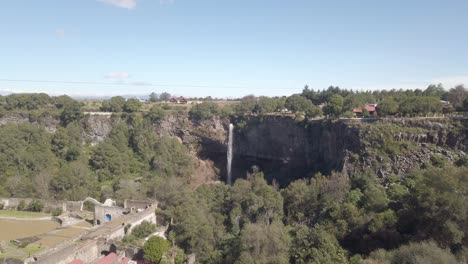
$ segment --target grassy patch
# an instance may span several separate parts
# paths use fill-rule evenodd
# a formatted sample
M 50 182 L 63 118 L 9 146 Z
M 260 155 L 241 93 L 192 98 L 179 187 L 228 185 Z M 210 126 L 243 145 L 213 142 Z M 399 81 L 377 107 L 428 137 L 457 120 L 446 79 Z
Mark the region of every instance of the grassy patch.
M 45 249 L 45 247 L 38 245 L 34 244 L 32 244 L 23 249 L 21 250 L 24 252 L 28 255 L 32 255 L 41 251 Z
M 403 154 L 408 152 L 413 151 L 417 143 L 408 141 L 399 141 L 395 140 L 395 135 L 400 133 L 409 134 L 420 134 L 428 131 L 422 128 L 417 128 L 402 126 L 398 124 L 392 123 L 375 123 L 363 126 L 363 136 L 364 140 L 368 145 L 372 149 L 376 151 L 380 155 L 387 156 L 387 155 L 391 156 Z
M 33 212 L 23 211 L 5 210 L 0 210 L 0 217 L 7 217 L 26 218 L 37 218 L 51 216 L 51 215 L 47 213 Z

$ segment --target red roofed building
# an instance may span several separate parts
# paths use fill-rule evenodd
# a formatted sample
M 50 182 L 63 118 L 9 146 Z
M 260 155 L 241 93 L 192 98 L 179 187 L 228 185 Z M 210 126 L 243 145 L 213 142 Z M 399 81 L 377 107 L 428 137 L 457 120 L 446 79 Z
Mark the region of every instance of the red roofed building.
M 188 100 L 184 97 L 182 96 L 177 98 L 175 97 L 171 98 L 170 101 L 171 103 L 180 104 L 187 104 L 188 102 Z
M 84 262 L 83 261 L 79 259 L 76 259 L 71 262 L 68 264 L 84 264 Z
M 117 257 L 117 255 L 116 254 L 112 252 L 113 253 L 111 253 L 106 256 L 99 259 L 94 263 L 96 264 L 113 264 L 115 261 Z
M 358 117 L 362 117 L 363 115 L 363 111 L 364 109 L 368 112 L 370 116 L 376 116 L 377 114 L 376 110 L 377 104 L 366 104 L 364 107 L 360 108 L 355 108 L 353 109 L 353 113 Z

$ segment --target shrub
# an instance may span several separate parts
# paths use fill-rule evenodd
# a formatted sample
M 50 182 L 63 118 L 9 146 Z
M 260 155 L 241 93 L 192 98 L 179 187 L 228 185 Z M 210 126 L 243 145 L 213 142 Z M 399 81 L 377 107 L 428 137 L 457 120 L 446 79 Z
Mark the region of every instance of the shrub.
M 169 104 L 165 103 L 161 105 L 161 108 L 164 110 L 171 110 L 172 108 Z
M 141 239 L 146 237 L 150 235 L 156 231 L 156 225 L 151 223 L 147 221 L 143 221 L 140 225 L 136 226 L 132 231 L 132 235 L 136 237 Z
M 40 201 L 36 200 L 32 200 L 29 204 L 26 209 L 28 211 L 37 212 L 41 212 L 44 207 L 44 206 Z
M 58 216 L 62 214 L 63 212 L 64 211 L 60 208 L 56 208 L 52 210 L 51 213 L 53 216 Z
M 431 163 L 436 167 L 437 167 L 441 168 L 445 166 L 446 162 L 445 158 L 441 155 L 440 154 L 436 154 L 431 157 Z
M 145 243 L 144 248 L 144 259 L 151 262 L 152 263 L 160 263 L 162 259 L 163 256 L 169 248 L 170 244 L 168 241 L 160 237 L 152 237 Z
M 134 243 L 136 239 L 137 238 L 133 235 L 127 235 L 123 237 L 122 242 L 125 244 L 134 244 Z
M 220 112 L 219 108 L 217 104 L 212 102 L 203 102 L 203 103 L 193 106 L 189 112 L 191 118 L 196 119 L 205 120 L 211 117 L 216 115 Z
M 466 155 L 462 157 L 455 162 L 456 165 L 460 167 L 464 166 L 468 166 L 468 155 Z
M 386 251 L 382 249 L 379 250 L 370 254 L 370 260 L 372 260 L 376 263 L 438 263 L 445 264 L 458 263 L 454 255 L 448 250 L 440 248 L 436 243 L 423 241 L 419 243 L 411 243 L 407 245 L 404 245 L 397 249 L 390 251 Z
M 0 210 L 3 210 L 4 208 L 4 204 L 2 203 L 0 203 Z
M 21 248 L 26 248 L 30 243 L 30 242 L 26 240 L 26 241 L 21 242 L 18 246 Z
M 22 211 L 26 209 L 26 202 L 23 200 L 21 200 L 18 205 L 17 208 L 18 211 Z

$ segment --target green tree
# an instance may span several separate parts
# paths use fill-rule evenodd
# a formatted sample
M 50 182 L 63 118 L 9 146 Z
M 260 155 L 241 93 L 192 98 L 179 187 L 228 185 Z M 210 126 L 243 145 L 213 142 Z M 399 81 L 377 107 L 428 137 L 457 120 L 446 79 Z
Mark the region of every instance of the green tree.
M 132 235 L 136 237 L 137 238 L 142 239 L 147 237 L 152 234 L 156 231 L 156 224 L 151 223 L 147 221 L 143 221 L 141 224 L 133 228 L 132 233 Z
M 323 108 L 323 110 L 324 114 L 332 116 L 337 117 L 341 115 L 343 111 L 344 100 L 342 96 L 340 95 L 332 95 L 329 100 Z
M 465 202 L 468 192 L 468 179 L 466 176 L 468 172 L 468 168 L 462 167 L 447 166 L 443 168 L 431 168 L 427 170 L 413 173 L 406 180 L 406 185 L 410 188 L 408 200 L 404 204 L 404 208 L 399 212 L 400 216 L 399 224 L 404 232 L 411 234 L 413 236 L 424 239 L 433 239 L 439 243 L 442 247 L 447 247 L 456 248 L 467 243 L 467 235 L 468 230 L 466 224 L 468 221 L 468 203 Z
M 123 110 L 128 113 L 131 113 L 140 111 L 142 104 L 139 100 L 140 99 L 133 98 L 129 98 L 125 103 L 123 107 Z
M 466 88 L 462 85 L 459 85 L 455 87 L 451 89 L 450 89 L 445 99 L 446 99 L 456 108 L 454 109 L 460 110 L 463 106 L 463 100 L 464 102 L 465 98 L 468 98 L 468 92 Z
M 145 118 L 146 118 L 152 123 L 157 123 L 162 120 L 165 116 L 165 112 L 164 111 L 160 106 L 156 105 L 153 105 L 150 110 L 145 114 Z
M 160 94 L 160 100 L 163 101 L 169 101 L 171 98 L 171 94 L 166 92 L 164 92 Z
M 290 250 L 291 259 L 290 263 L 302 264 L 311 263 L 348 263 L 347 253 L 339 244 L 335 237 L 319 227 L 310 228 L 306 226 L 300 225 L 293 228 L 292 233 L 292 242 L 289 248 Z
M 392 98 L 394 97 L 388 97 L 378 104 L 377 108 L 377 112 L 380 116 L 384 116 L 395 115 L 398 111 L 398 103 Z
M 81 108 L 81 104 L 77 102 L 75 102 L 75 103 L 67 105 L 64 107 L 60 117 L 61 121 L 64 125 L 65 126 L 72 122 L 80 120 L 82 116 Z
M 126 102 L 125 98 L 121 96 L 115 96 L 108 100 L 103 101 L 101 108 L 102 111 L 115 112 L 122 112 L 125 104 Z
M 291 111 L 295 113 L 298 112 L 304 112 L 312 108 L 313 106 L 312 102 L 306 98 L 302 96 L 297 95 L 293 95 L 289 97 L 288 97 L 285 103 L 285 107 Z
M 162 137 L 156 144 L 155 148 L 154 157 L 150 161 L 151 170 L 152 169 L 163 175 L 183 177 L 187 177 L 191 173 L 193 166 L 193 160 L 188 151 L 186 147 L 177 140 L 177 139 L 169 137 Z
M 277 264 L 285 263 L 289 263 L 289 256 L 288 251 L 290 238 L 282 223 L 278 222 L 275 222 L 271 224 L 260 223 L 254 224 L 247 224 L 240 234 L 240 244 L 241 250 L 239 258 L 236 263 L 279 263 Z
M 199 104 L 197 104 L 192 107 L 189 112 L 191 118 L 196 119 L 205 120 L 217 115 L 220 111 L 219 107 L 216 103 L 208 101 L 206 101 Z
M 176 236 L 176 242 L 187 252 L 196 254 L 197 260 L 201 263 L 219 263 L 221 260 L 221 254 L 217 247 L 223 233 L 223 227 L 216 224 L 214 219 L 205 203 L 193 196 L 185 196 L 181 204 L 177 206 L 173 209 L 172 214 L 174 221 L 173 230 Z
M 463 107 L 464 111 L 468 111 L 468 96 L 464 99 L 463 103 Z
M 160 264 L 164 254 L 166 253 L 170 246 L 170 243 L 166 240 L 162 238 L 157 236 L 152 236 L 149 240 L 145 242 L 143 250 L 144 254 L 144 259 L 154 264 Z
M 439 83 L 439 84 L 436 85 L 434 84 L 429 85 L 424 92 L 425 97 L 426 96 L 429 96 L 441 98 L 445 92 L 443 85 Z
M 414 264 L 432 263 L 449 264 L 455 264 L 459 263 L 453 254 L 449 250 L 443 249 L 433 242 L 428 242 L 424 241 L 419 243 L 411 243 L 407 245 L 404 245 L 394 250 L 388 252 L 382 249 L 371 253 L 369 257 L 365 263 L 374 264 L 372 263 L 393 264 L 405 263 Z
M 151 102 L 155 102 L 159 101 L 160 98 L 159 95 L 154 92 L 152 92 L 149 96 L 149 101 Z
M 279 221 L 283 215 L 283 200 L 279 192 L 276 191 L 272 186 L 268 185 L 264 178 L 263 173 L 257 173 L 248 180 L 238 179 L 235 183 L 232 189 L 231 200 L 232 198 L 232 209 L 230 218 L 233 219 L 233 225 L 241 227 L 244 223 L 264 223 L 269 224 L 275 221 Z
M 276 111 L 278 110 L 278 101 L 275 99 L 270 97 L 260 96 L 253 110 L 256 113 L 262 114 L 275 112 Z
M 253 95 L 249 95 L 242 98 L 240 104 L 236 104 L 234 107 L 234 111 L 239 115 L 243 115 L 245 114 L 252 113 L 254 110 L 256 106 L 257 102 L 257 98 Z
M 62 109 L 69 105 L 72 105 L 78 103 L 74 99 L 66 95 L 62 95 L 54 98 L 55 102 L 55 106 L 60 109 Z
M 306 116 L 311 117 L 315 117 L 322 116 L 323 114 L 322 109 L 320 107 L 312 105 L 309 109 L 307 109 L 305 113 L 306 113 Z
M 26 209 L 26 210 L 34 212 L 41 212 L 43 210 L 44 206 L 40 201 L 36 200 L 32 200 L 28 205 Z

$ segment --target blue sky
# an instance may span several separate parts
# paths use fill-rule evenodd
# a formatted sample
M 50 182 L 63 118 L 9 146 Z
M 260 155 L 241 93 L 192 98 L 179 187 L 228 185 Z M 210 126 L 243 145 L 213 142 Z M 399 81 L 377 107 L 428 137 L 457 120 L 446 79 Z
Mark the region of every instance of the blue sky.
M 122 85 L 54 83 L 0 82 L 0 90 L 16 92 L 46 92 L 54 94 L 89 95 L 140 94 L 166 91 L 177 95 L 196 96 L 237 97 L 247 94 L 266 95 L 287 95 L 301 91 L 305 83 L 318 90 L 333 85 L 354 89 L 425 88 L 428 84 L 442 82 L 446 88 L 463 83 L 468 84 L 468 1 L 464 0 L 398 0 L 386 1 L 364 0 L 332 0 L 326 1 L 304 0 L 77 0 L 16 0 L 3 2 L 0 11 L 0 79 L 19 80 L 37 80 L 127 84 Z

